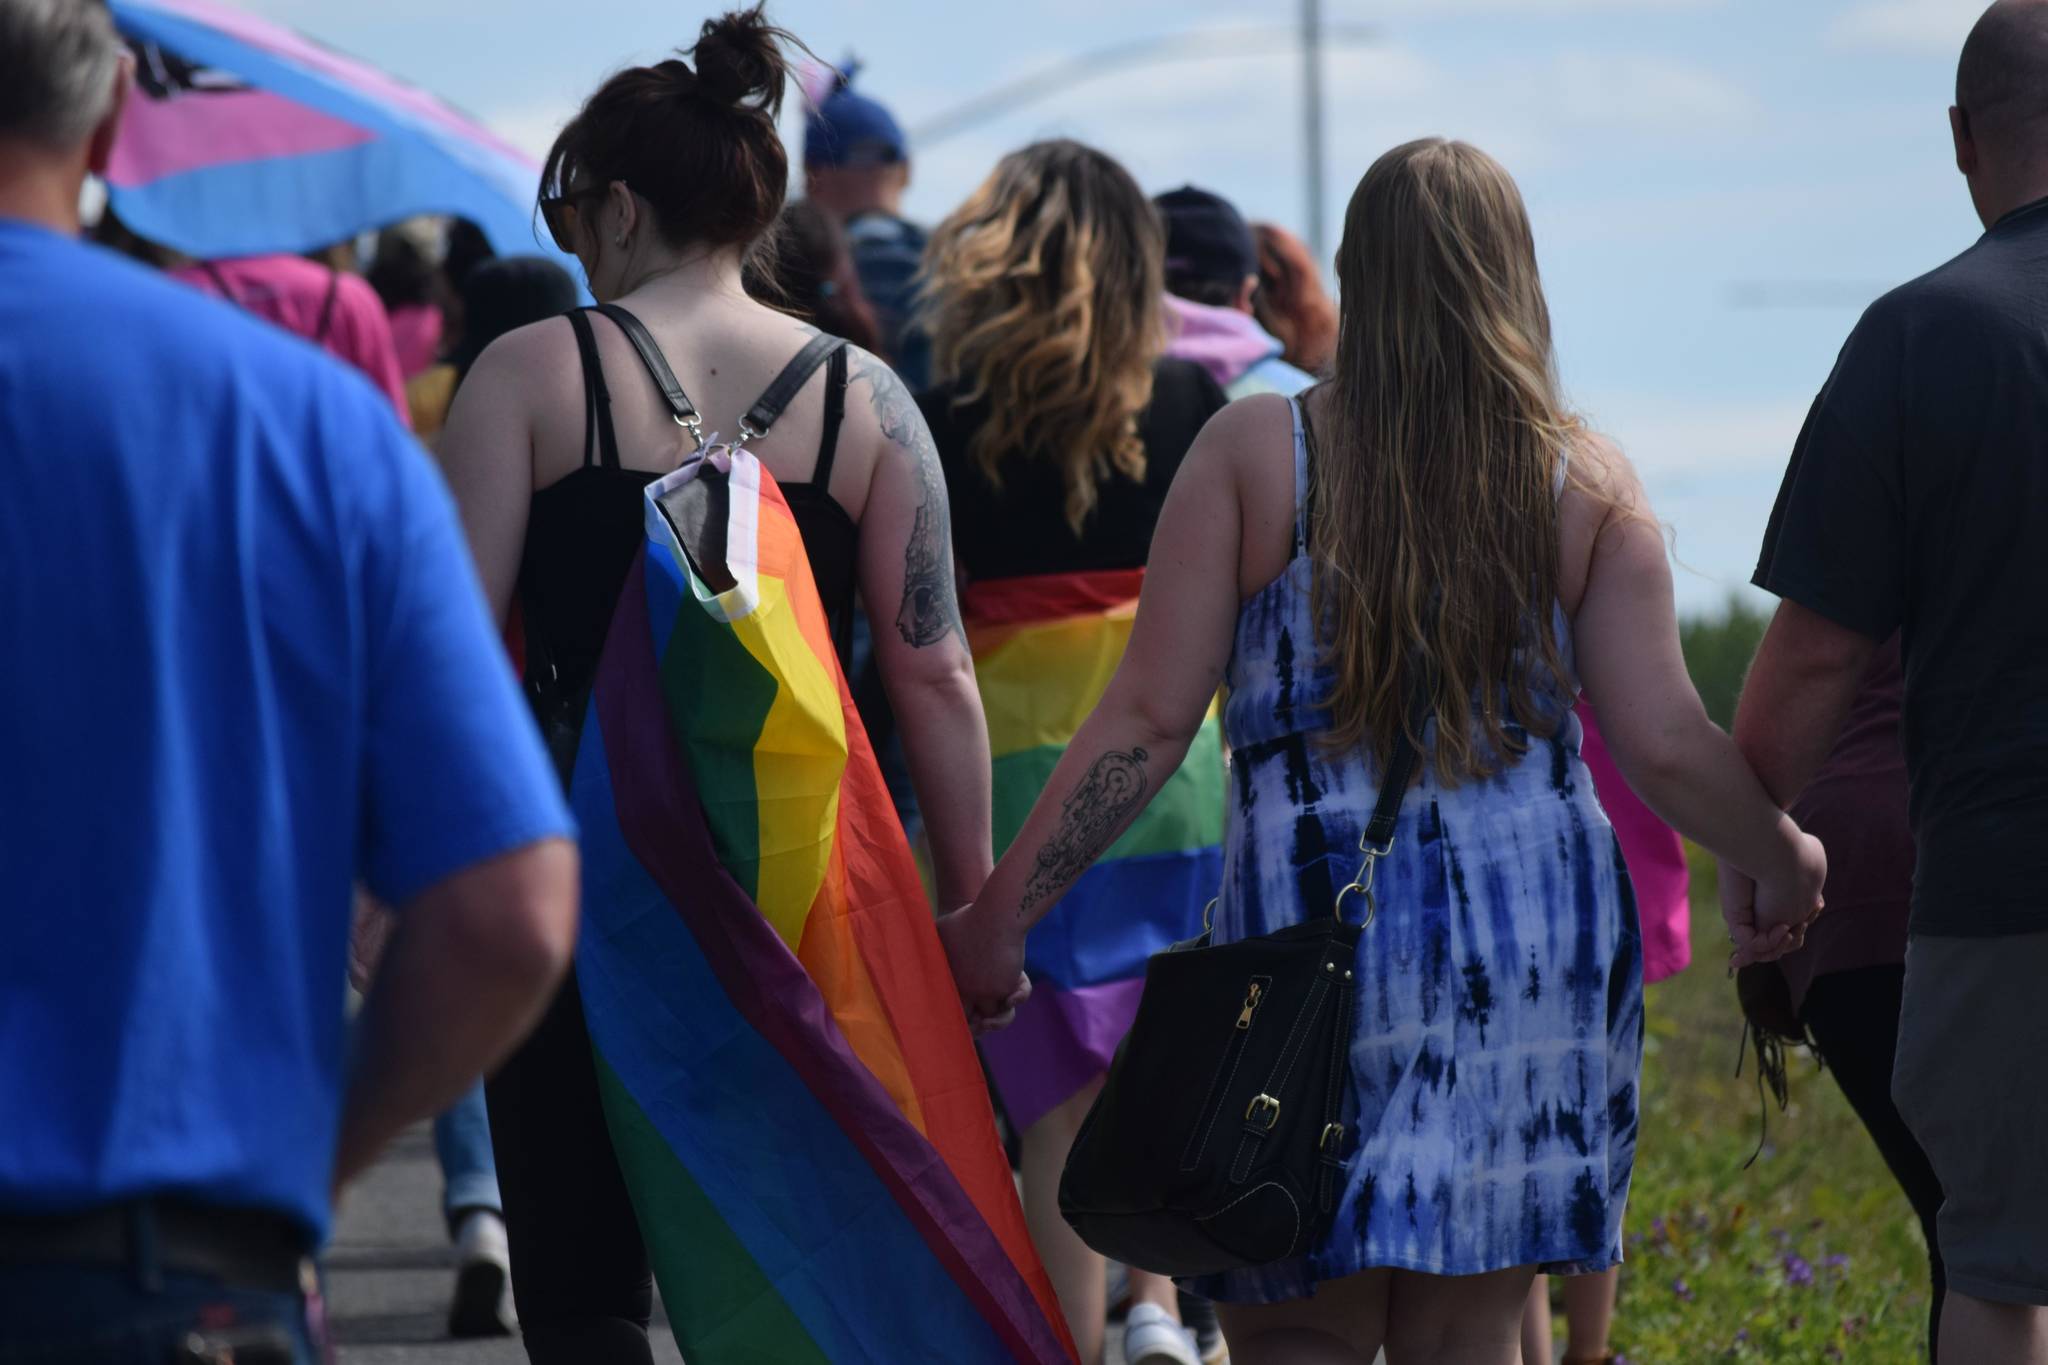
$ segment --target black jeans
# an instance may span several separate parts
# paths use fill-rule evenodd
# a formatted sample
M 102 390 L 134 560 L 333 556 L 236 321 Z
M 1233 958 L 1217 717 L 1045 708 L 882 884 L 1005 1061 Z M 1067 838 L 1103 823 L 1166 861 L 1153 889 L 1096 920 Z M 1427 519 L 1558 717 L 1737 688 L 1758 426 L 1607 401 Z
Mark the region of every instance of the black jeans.
M 603 1115 L 592 1049 L 573 972 L 533 1034 L 485 1086 L 511 1253 L 513 1290 L 526 1352 L 534 1365 L 652 1365 L 647 1334 L 654 1302 L 650 1263 Z
M 1935 1226 L 1943 1194 L 1928 1158 L 1906 1126 L 1890 1096 L 1905 973 L 1903 964 L 1855 969 L 1814 978 L 1800 1014 L 1842 1092 L 1866 1127 L 1920 1222 L 1930 1254 L 1931 1298 L 1928 1329 L 1929 1360 L 1934 1359 L 1946 1279 Z

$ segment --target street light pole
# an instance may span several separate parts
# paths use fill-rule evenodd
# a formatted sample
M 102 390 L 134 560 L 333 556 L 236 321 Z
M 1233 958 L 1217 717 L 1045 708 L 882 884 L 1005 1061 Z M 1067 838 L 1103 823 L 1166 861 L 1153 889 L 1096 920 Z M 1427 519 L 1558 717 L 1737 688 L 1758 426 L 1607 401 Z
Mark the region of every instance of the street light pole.
M 1327 267 L 1324 170 L 1325 164 L 1322 75 L 1322 29 L 1320 0 L 1302 0 L 1301 27 L 1301 48 L 1303 63 L 1303 95 L 1306 220 L 1307 238 L 1319 270 Z

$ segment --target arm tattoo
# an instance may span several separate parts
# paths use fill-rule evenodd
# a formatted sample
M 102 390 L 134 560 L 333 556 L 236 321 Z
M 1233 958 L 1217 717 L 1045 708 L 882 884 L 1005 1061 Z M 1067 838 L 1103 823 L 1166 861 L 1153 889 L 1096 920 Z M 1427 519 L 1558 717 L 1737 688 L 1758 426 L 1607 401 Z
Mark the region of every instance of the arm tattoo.
M 1127 822 L 1143 806 L 1150 792 L 1144 766 L 1149 756 L 1143 747 L 1134 747 L 1130 752 L 1110 751 L 1098 758 L 1064 802 L 1061 820 L 1053 835 L 1039 851 L 1019 904 L 1019 914 L 1027 914 L 1038 904 L 1064 891 L 1113 844 Z
M 873 409 L 883 434 L 911 460 L 918 487 L 918 503 L 906 547 L 903 593 L 897 615 L 898 628 L 906 644 L 919 648 L 939 642 L 962 629 L 956 597 L 951 548 L 949 509 L 942 470 L 931 434 L 911 395 L 893 370 L 859 348 L 849 348 L 854 370 L 849 384 L 865 382 L 869 388 Z

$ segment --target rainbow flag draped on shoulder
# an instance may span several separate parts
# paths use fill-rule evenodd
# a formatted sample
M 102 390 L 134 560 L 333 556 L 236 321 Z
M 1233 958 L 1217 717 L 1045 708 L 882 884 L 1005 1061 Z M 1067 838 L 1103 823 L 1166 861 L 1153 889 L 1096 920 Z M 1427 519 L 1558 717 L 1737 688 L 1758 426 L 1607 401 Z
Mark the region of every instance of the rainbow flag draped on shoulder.
M 770 476 L 742 450 L 714 496 L 732 586 L 715 592 L 696 571 L 664 504 L 705 468 L 699 461 L 649 488 L 647 547 L 627 579 L 597 674 L 570 789 L 583 840 L 584 916 L 577 969 L 610 1127 L 680 1350 L 693 1363 L 1069 1361 L 1074 1353 L 1051 1288 L 1031 1246 L 950 972 L 908 847 L 843 681 L 794 519 Z
M 1220 722 L 1213 707 L 1182 764 L 1134 824 L 1031 931 L 1026 958 L 1035 991 L 1010 1028 L 982 1039 L 983 1052 L 1012 1123 L 1026 1127 L 1104 1072 L 1134 1018 L 1149 956 L 1198 933 L 1204 906 L 1220 886 L 1224 783 Z M 1144 573 L 1143 569 L 999 578 L 971 585 L 962 601 L 994 755 L 994 837 L 998 855 L 1014 839 L 1067 746 L 1105 691 L 1128 643 Z

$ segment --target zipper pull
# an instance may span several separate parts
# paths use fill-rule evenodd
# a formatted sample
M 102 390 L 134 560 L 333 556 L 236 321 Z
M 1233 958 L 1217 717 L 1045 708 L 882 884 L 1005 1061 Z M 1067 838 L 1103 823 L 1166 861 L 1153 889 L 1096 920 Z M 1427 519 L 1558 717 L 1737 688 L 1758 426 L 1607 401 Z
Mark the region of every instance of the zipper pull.
M 1235 1025 L 1238 1030 L 1248 1030 L 1254 1014 L 1261 1003 L 1265 987 L 1258 981 L 1254 980 L 1248 984 L 1248 992 Z

